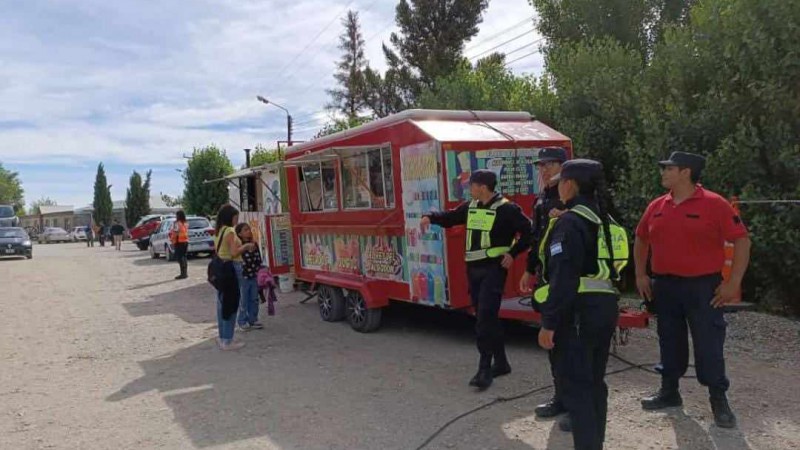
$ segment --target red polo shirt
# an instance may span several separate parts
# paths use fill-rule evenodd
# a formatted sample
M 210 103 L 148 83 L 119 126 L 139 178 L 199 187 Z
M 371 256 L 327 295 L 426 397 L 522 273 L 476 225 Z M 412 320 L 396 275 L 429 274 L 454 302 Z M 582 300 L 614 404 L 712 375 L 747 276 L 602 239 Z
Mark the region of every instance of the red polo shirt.
M 651 251 L 651 267 L 654 274 L 690 277 L 711 274 L 721 272 L 725 261 L 724 242 L 746 237 L 749 233 L 740 218 L 729 203 L 721 196 L 698 185 L 693 196 L 676 205 L 671 192 L 659 197 L 648 206 L 636 230 L 636 236 L 649 244 Z

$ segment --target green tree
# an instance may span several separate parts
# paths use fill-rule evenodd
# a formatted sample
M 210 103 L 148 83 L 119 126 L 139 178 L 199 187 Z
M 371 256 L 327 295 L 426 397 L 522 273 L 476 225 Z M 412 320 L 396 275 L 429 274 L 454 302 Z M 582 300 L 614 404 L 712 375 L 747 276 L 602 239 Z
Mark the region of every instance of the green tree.
M 361 31 L 358 13 L 349 10 L 347 15 L 342 22 L 345 30 L 340 37 L 339 49 L 343 52 L 341 59 L 337 65 L 337 70 L 333 77 L 337 80 L 338 87 L 327 91 L 332 100 L 328 107 L 342 113 L 349 119 L 357 119 L 366 105 L 366 87 L 365 72 L 367 61 L 364 54 L 365 44 Z
M 57 202 L 53 200 L 48 197 L 43 197 L 33 202 L 28 210 L 28 215 L 36 215 L 40 214 L 40 206 L 53 206 L 57 205 Z
M 181 196 L 173 197 L 167 194 L 161 193 L 160 192 L 160 196 L 162 200 L 167 207 L 179 207 L 183 204 L 183 199 Z
M 540 33 L 547 38 L 545 47 L 547 52 L 577 43 L 612 38 L 624 47 L 634 50 L 646 61 L 652 54 L 653 46 L 660 41 L 665 29 L 674 24 L 684 24 L 688 22 L 690 9 L 697 0 L 597 0 L 530 0 L 537 11 L 539 17 L 537 22 Z
M 530 75 L 518 76 L 505 66 L 505 56 L 501 54 L 494 54 L 478 61 L 473 67 L 465 59 L 452 74 L 437 80 L 435 89 L 425 89 L 419 97 L 419 107 L 430 109 L 478 110 L 519 111 L 528 111 L 539 120 L 549 124 L 553 123 L 557 99 L 555 93 L 550 88 L 547 78 L 537 79 Z
M 488 0 L 400 0 L 396 10 L 396 22 L 400 30 L 390 36 L 391 47 L 384 44 L 383 49 L 388 68 L 383 75 L 369 67 L 365 72 L 366 92 L 366 104 L 376 117 L 384 117 L 416 105 L 418 95 L 425 89 L 433 89 L 437 80 L 453 72 L 462 62 L 464 44 L 478 33 L 483 13 L 488 6 Z
M 111 224 L 113 217 L 113 204 L 110 191 L 111 186 L 108 183 L 105 172 L 103 163 L 99 163 L 98 166 L 94 186 L 93 209 L 93 219 L 96 224 Z
M 131 176 L 126 197 L 126 207 L 125 211 L 126 215 L 126 220 L 128 227 L 133 227 L 141 217 L 150 214 L 150 206 L 149 202 L 150 192 L 150 187 L 152 171 L 148 171 L 146 175 L 146 179 L 143 184 L 141 175 L 134 170 Z
M 334 118 L 324 125 L 324 127 L 313 137 L 315 139 L 332 134 L 352 128 L 368 123 L 372 119 L 363 117 L 355 117 L 353 118 Z
M 185 186 L 183 197 L 183 206 L 187 213 L 206 216 L 214 215 L 222 205 L 228 203 L 229 199 L 227 183 L 218 181 L 209 183 L 205 181 L 217 180 L 233 173 L 233 167 L 225 151 L 211 145 L 201 148 L 195 148 L 183 174 Z
M 630 161 L 629 182 L 625 190 L 632 199 L 638 194 L 649 196 L 661 191 L 657 185 L 657 171 L 652 162 L 677 149 L 703 153 L 709 158 L 703 181 L 706 186 L 727 196 L 738 195 L 744 200 L 795 199 L 800 197 L 800 86 L 800 4 L 776 0 L 708 0 L 693 7 L 689 26 L 668 30 L 662 44 L 656 47 L 652 65 L 648 69 L 642 99 L 642 125 L 639 138 L 630 142 L 627 148 Z M 742 214 L 752 233 L 753 244 L 752 263 L 744 284 L 747 298 L 763 299 L 766 307 L 800 314 L 800 302 L 794 290 L 800 279 L 793 268 L 800 260 L 800 209 L 796 205 L 774 204 L 743 204 Z
M 253 153 L 251 156 L 251 166 L 256 167 L 274 163 L 278 161 L 280 156 L 278 149 L 269 149 L 265 147 L 260 144 L 257 144 L 254 149 Z
M 0 204 L 12 205 L 17 213 L 20 214 L 24 213 L 24 191 L 18 173 L 5 169 L 0 162 Z

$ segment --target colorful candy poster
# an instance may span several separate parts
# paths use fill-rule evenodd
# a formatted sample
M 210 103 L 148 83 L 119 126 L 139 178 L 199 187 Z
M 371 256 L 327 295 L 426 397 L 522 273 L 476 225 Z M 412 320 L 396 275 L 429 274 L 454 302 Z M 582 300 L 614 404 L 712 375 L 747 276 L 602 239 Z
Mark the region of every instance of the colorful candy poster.
M 452 150 L 446 152 L 447 174 L 449 196 L 449 201 L 470 201 L 469 180 L 472 171 L 486 169 L 494 171 L 498 177 L 498 192 L 508 195 L 528 195 L 538 193 L 538 172 L 535 164 L 537 157 L 538 149 L 504 149 L 499 150 L 464 151 Z
M 357 236 L 341 235 L 333 236 L 334 248 L 334 260 L 333 271 L 346 274 L 359 275 L 361 272 L 361 253 L 359 240 Z
M 258 244 L 265 264 L 270 264 L 270 254 L 267 250 L 267 240 L 265 214 L 262 212 L 241 212 L 239 218 L 239 223 L 247 223 L 251 228 L 253 235 L 253 241 Z
M 439 175 L 436 146 L 434 142 L 400 148 L 404 210 L 405 214 L 405 231 L 408 277 L 412 299 L 420 303 L 439 306 L 445 306 L 449 304 L 447 296 L 447 281 L 444 260 L 444 230 L 437 226 L 433 226 L 423 234 L 420 229 L 420 222 L 423 214 L 441 209 L 439 190 Z
M 301 235 L 301 247 L 302 255 L 301 263 L 304 268 L 322 271 L 331 271 L 333 266 L 334 259 L 333 252 L 333 241 L 332 236 L 309 234 Z
M 363 250 L 362 265 L 363 274 L 369 278 L 381 279 L 399 281 L 403 281 L 407 279 L 405 271 L 406 267 L 403 256 L 404 251 L 403 246 L 403 238 L 395 236 L 366 236 L 361 238 L 361 246 Z
M 292 265 L 294 260 L 293 255 L 293 245 L 289 215 L 278 215 L 269 217 L 272 229 L 273 263 L 274 267 L 288 266 Z

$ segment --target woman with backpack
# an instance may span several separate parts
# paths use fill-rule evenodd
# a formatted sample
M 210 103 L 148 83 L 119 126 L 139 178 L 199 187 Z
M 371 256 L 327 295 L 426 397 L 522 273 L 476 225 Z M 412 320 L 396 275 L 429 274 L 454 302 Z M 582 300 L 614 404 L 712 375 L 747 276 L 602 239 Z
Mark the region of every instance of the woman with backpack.
M 241 349 L 245 343 L 233 341 L 239 301 L 239 287 L 236 273 L 241 273 L 242 253 L 254 250 L 255 245 L 251 243 L 243 244 L 236 234 L 234 228 L 238 222 L 239 211 L 233 206 L 226 204 L 220 208 L 217 216 L 216 225 L 215 241 L 216 257 L 227 267 L 232 265 L 232 271 L 224 270 L 223 277 L 217 281 L 217 313 L 219 333 L 218 342 L 219 348 L 224 351 Z

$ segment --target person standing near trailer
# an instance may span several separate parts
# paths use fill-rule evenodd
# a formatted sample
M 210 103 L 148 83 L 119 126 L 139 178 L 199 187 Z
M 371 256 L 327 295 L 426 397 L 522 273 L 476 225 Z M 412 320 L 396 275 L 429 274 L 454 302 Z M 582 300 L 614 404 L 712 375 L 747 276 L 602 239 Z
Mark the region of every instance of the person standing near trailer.
M 541 242 L 539 251 L 544 284 L 535 291 L 534 298 L 540 305 L 543 317 L 538 342 L 544 349 L 553 350 L 557 376 L 562 392 L 562 400 L 570 416 L 574 445 L 577 450 L 602 450 L 605 436 L 608 390 L 604 380 L 611 342 L 618 319 L 618 304 L 619 294 L 613 284 L 627 263 L 628 249 L 626 232 L 607 214 L 609 207 L 602 164 L 594 160 L 577 159 L 564 162 L 561 173 L 557 176 L 559 196 L 569 210 L 555 218 L 551 219 Z
M 683 405 L 679 390 L 679 379 L 687 372 L 689 355 L 688 332 L 692 333 L 697 379 L 701 384 L 708 387 L 715 424 L 723 429 L 736 427 L 736 418 L 729 405 L 726 393 L 730 384 L 725 372 L 724 347 L 726 327 L 722 306 L 735 300 L 749 261 L 750 243 L 747 229 L 733 207 L 721 196 L 703 188 L 698 182 L 706 161 L 702 156 L 685 152 L 673 152 L 669 160 L 660 162 L 662 185 L 671 192 L 654 200 L 647 208 L 637 228 L 634 248 L 637 288 L 646 301 L 652 301 L 657 316 L 661 361 L 663 366 L 661 387 L 657 394 L 642 400 L 643 410 L 656 410 Z M 721 273 L 725 260 L 724 241 L 734 242 L 734 253 L 730 279 L 723 281 Z M 647 273 L 648 254 L 650 261 L 653 281 Z
M 120 251 L 122 246 L 123 236 L 125 230 L 123 226 L 119 222 L 118 220 L 114 220 L 114 225 L 111 226 L 111 232 L 113 239 L 114 244 L 117 251 Z
M 421 221 L 421 230 L 424 234 L 432 223 L 446 228 L 466 224 L 466 251 L 465 255 L 471 302 L 476 311 L 476 335 L 477 347 L 480 355 L 478 371 L 468 384 L 482 390 L 486 389 L 493 383 L 493 378 L 509 374 L 511 369 L 505 350 L 503 334 L 499 313 L 508 271 L 516 257 L 527 249 L 530 243 L 531 229 L 530 222 L 519 206 L 496 192 L 497 174 L 488 170 L 477 170 L 471 174 L 470 181 L 471 200 L 452 210 L 424 215 Z
M 539 177 L 539 185 L 542 189 L 537 198 L 533 208 L 532 241 L 526 271 L 520 281 L 520 292 L 531 293 L 531 278 L 535 273 L 538 287 L 543 286 L 541 270 L 542 265 L 539 259 L 538 249 L 551 218 L 557 217 L 564 212 L 565 208 L 559 197 L 557 175 L 562 171 L 562 165 L 567 161 L 567 153 L 565 149 L 560 147 L 547 147 L 539 150 L 536 163 Z M 561 396 L 561 389 L 555 369 L 554 357 L 555 353 L 552 349 L 549 353 L 549 359 L 554 386 L 554 395 L 551 400 L 535 407 L 535 415 L 540 418 L 551 418 L 566 412 Z M 542 313 L 538 302 L 533 301 L 532 305 L 535 311 Z M 562 429 L 569 430 L 567 421 L 563 421 Z

